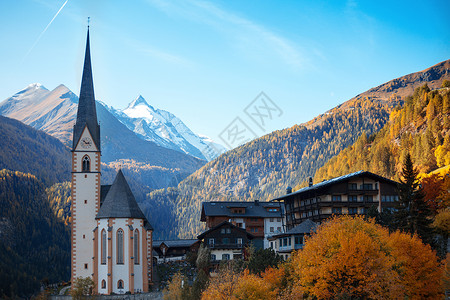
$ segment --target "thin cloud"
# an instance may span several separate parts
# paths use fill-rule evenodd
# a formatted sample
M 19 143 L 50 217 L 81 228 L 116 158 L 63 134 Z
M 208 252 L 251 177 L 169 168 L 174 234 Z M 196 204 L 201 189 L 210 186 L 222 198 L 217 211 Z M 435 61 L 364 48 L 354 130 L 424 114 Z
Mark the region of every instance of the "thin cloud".
M 54 16 L 41 33 L 38 37 L 35 42 L 26 54 L 22 60 L 22 62 L 25 60 L 34 48 L 45 33 L 48 29 L 52 23 L 62 10 L 66 4 L 67 4 L 68 0 L 66 0 L 59 9 Z
M 272 32 L 268 29 L 245 18 L 238 16 L 219 7 L 209 2 L 201 1 L 188 1 L 172 2 L 157 0 L 148 0 L 149 3 L 171 16 L 178 15 L 194 21 L 208 24 L 222 31 L 227 31 L 231 30 L 234 37 L 243 41 L 251 41 L 258 44 L 263 42 L 266 49 L 270 49 L 274 52 L 287 64 L 297 69 L 302 69 L 305 65 L 306 58 L 297 47 L 291 42 L 285 38 Z

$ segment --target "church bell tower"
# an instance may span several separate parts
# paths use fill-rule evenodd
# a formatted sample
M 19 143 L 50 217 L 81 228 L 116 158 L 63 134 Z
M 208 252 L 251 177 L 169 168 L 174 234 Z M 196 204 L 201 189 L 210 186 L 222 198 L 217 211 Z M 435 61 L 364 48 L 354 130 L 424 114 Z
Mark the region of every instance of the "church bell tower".
M 97 272 L 96 251 L 95 246 L 96 229 L 97 223 L 95 219 L 100 205 L 100 158 L 101 154 L 100 135 L 100 127 L 97 121 L 90 54 L 89 25 L 88 28 L 84 65 L 80 93 L 76 123 L 73 130 L 72 163 L 72 203 L 71 214 L 72 218 L 71 237 L 71 276 L 72 284 L 77 277 L 90 277 L 94 279 Z

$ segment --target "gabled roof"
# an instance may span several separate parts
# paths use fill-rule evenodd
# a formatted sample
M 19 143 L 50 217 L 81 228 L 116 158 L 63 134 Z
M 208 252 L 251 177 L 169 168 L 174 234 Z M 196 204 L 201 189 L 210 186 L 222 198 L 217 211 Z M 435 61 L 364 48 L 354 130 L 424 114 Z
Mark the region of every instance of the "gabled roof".
M 317 229 L 318 224 L 314 222 L 309 219 L 307 219 L 298 225 L 284 233 L 280 234 L 274 235 L 270 238 L 276 238 L 294 235 L 303 234 L 309 234 L 313 232 Z
M 183 239 L 181 240 L 165 240 L 153 241 L 153 248 L 159 248 L 163 243 L 169 248 L 186 247 L 190 247 L 196 243 L 201 241 L 197 240 L 199 239 Z
M 366 171 L 361 170 L 356 172 L 348 174 L 318 183 L 308 187 L 305 187 L 295 192 L 281 196 L 270 201 L 276 201 L 281 200 L 310 191 L 317 190 L 339 183 L 348 181 L 348 180 L 359 177 L 365 177 L 380 181 L 381 182 L 391 183 L 392 184 L 397 185 L 398 183 L 394 181 L 376 174 Z
M 119 170 L 116 177 L 105 198 L 103 204 L 102 204 L 96 217 L 96 219 L 109 218 L 131 218 L 144 219 L 148 223 L 147 219 L 140 209 L 130 188 L 123 174 L 122 170 Z
M 79 99 L 76 124 L 75 122 L 73 133 L 73 150 L 76 147 L 85 127 L 87 127 L 98 150 L 100 151 L 100 126 L 98 125 L 97 118 L 94 91 L 91 63 L 90 52 L 89 30 L 88 28 L 84 65 Z
M 196 237 L 200 240 L 201 240 L 209 233 L 214 231 L 226 225 L 241 231 L 246 234 L 250 238 L 248 239 L 252 239 L 255 237 L 244 229 L 242 228 L 240 228 L 227 221 L 225 221 L 213 227 L 208 230 L 205 231 Z
M 264 202 L 256 201 L 252 202 L 238 201 L 229 201 L 225 202 L 215 201 L 210 202 L 203 202 L 202 204 L 201 221 L 206 221 L 206 216 L 215 216 L 238 217 L 260 217 L 265 218 L 276 217 L 280 217 L 283 209 L 283 205 L 278 203 L 270 202 Z M 231 208 L 245 208 L 245 213 L 232 213 Z M 267 210 L 269 208 L 277 208 L 280 210 L 276 212 L 271 212 Z

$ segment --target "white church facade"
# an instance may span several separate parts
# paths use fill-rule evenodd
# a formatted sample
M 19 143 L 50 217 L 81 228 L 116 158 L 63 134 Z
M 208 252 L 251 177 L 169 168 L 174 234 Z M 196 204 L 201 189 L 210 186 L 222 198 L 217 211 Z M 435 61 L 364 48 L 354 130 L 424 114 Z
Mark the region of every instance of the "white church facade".
M 153 229 L 139 207 L 121 170 L 120 169 L 112 185 L 101 185 L 101 151 L 100 128 L 97 120 L 90 55 L 89 32 L 88 28 L 84 66 L 76 122 L 73 133 L 72 164 L 72 204 L 71 213 L 72 217 L 71 238 L 71 282 L 80 277 L 90 277 L 94 280 L 96 294 L 102 294 L 147 292 L 152 279 L 152 237 Z

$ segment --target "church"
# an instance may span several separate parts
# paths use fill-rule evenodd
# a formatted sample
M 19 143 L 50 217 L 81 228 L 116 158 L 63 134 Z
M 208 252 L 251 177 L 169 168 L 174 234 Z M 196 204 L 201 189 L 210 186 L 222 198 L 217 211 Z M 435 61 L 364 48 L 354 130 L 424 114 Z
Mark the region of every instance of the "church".
M 80 277 L 90 277 L 94 280 L 96 294 L 113 294 L 147 292 L 152 279 L 152 227 L 139 207 L 123 173 L 119 170 L 112 185 L 101 185 L 101 150 L 100 127 L 97 120 L 90 52 L 89 28 L 88 26 L 84 65 L 76 122 L 73 131 L 71 194 L 72 198 L 71 219 L 71 282 Z

